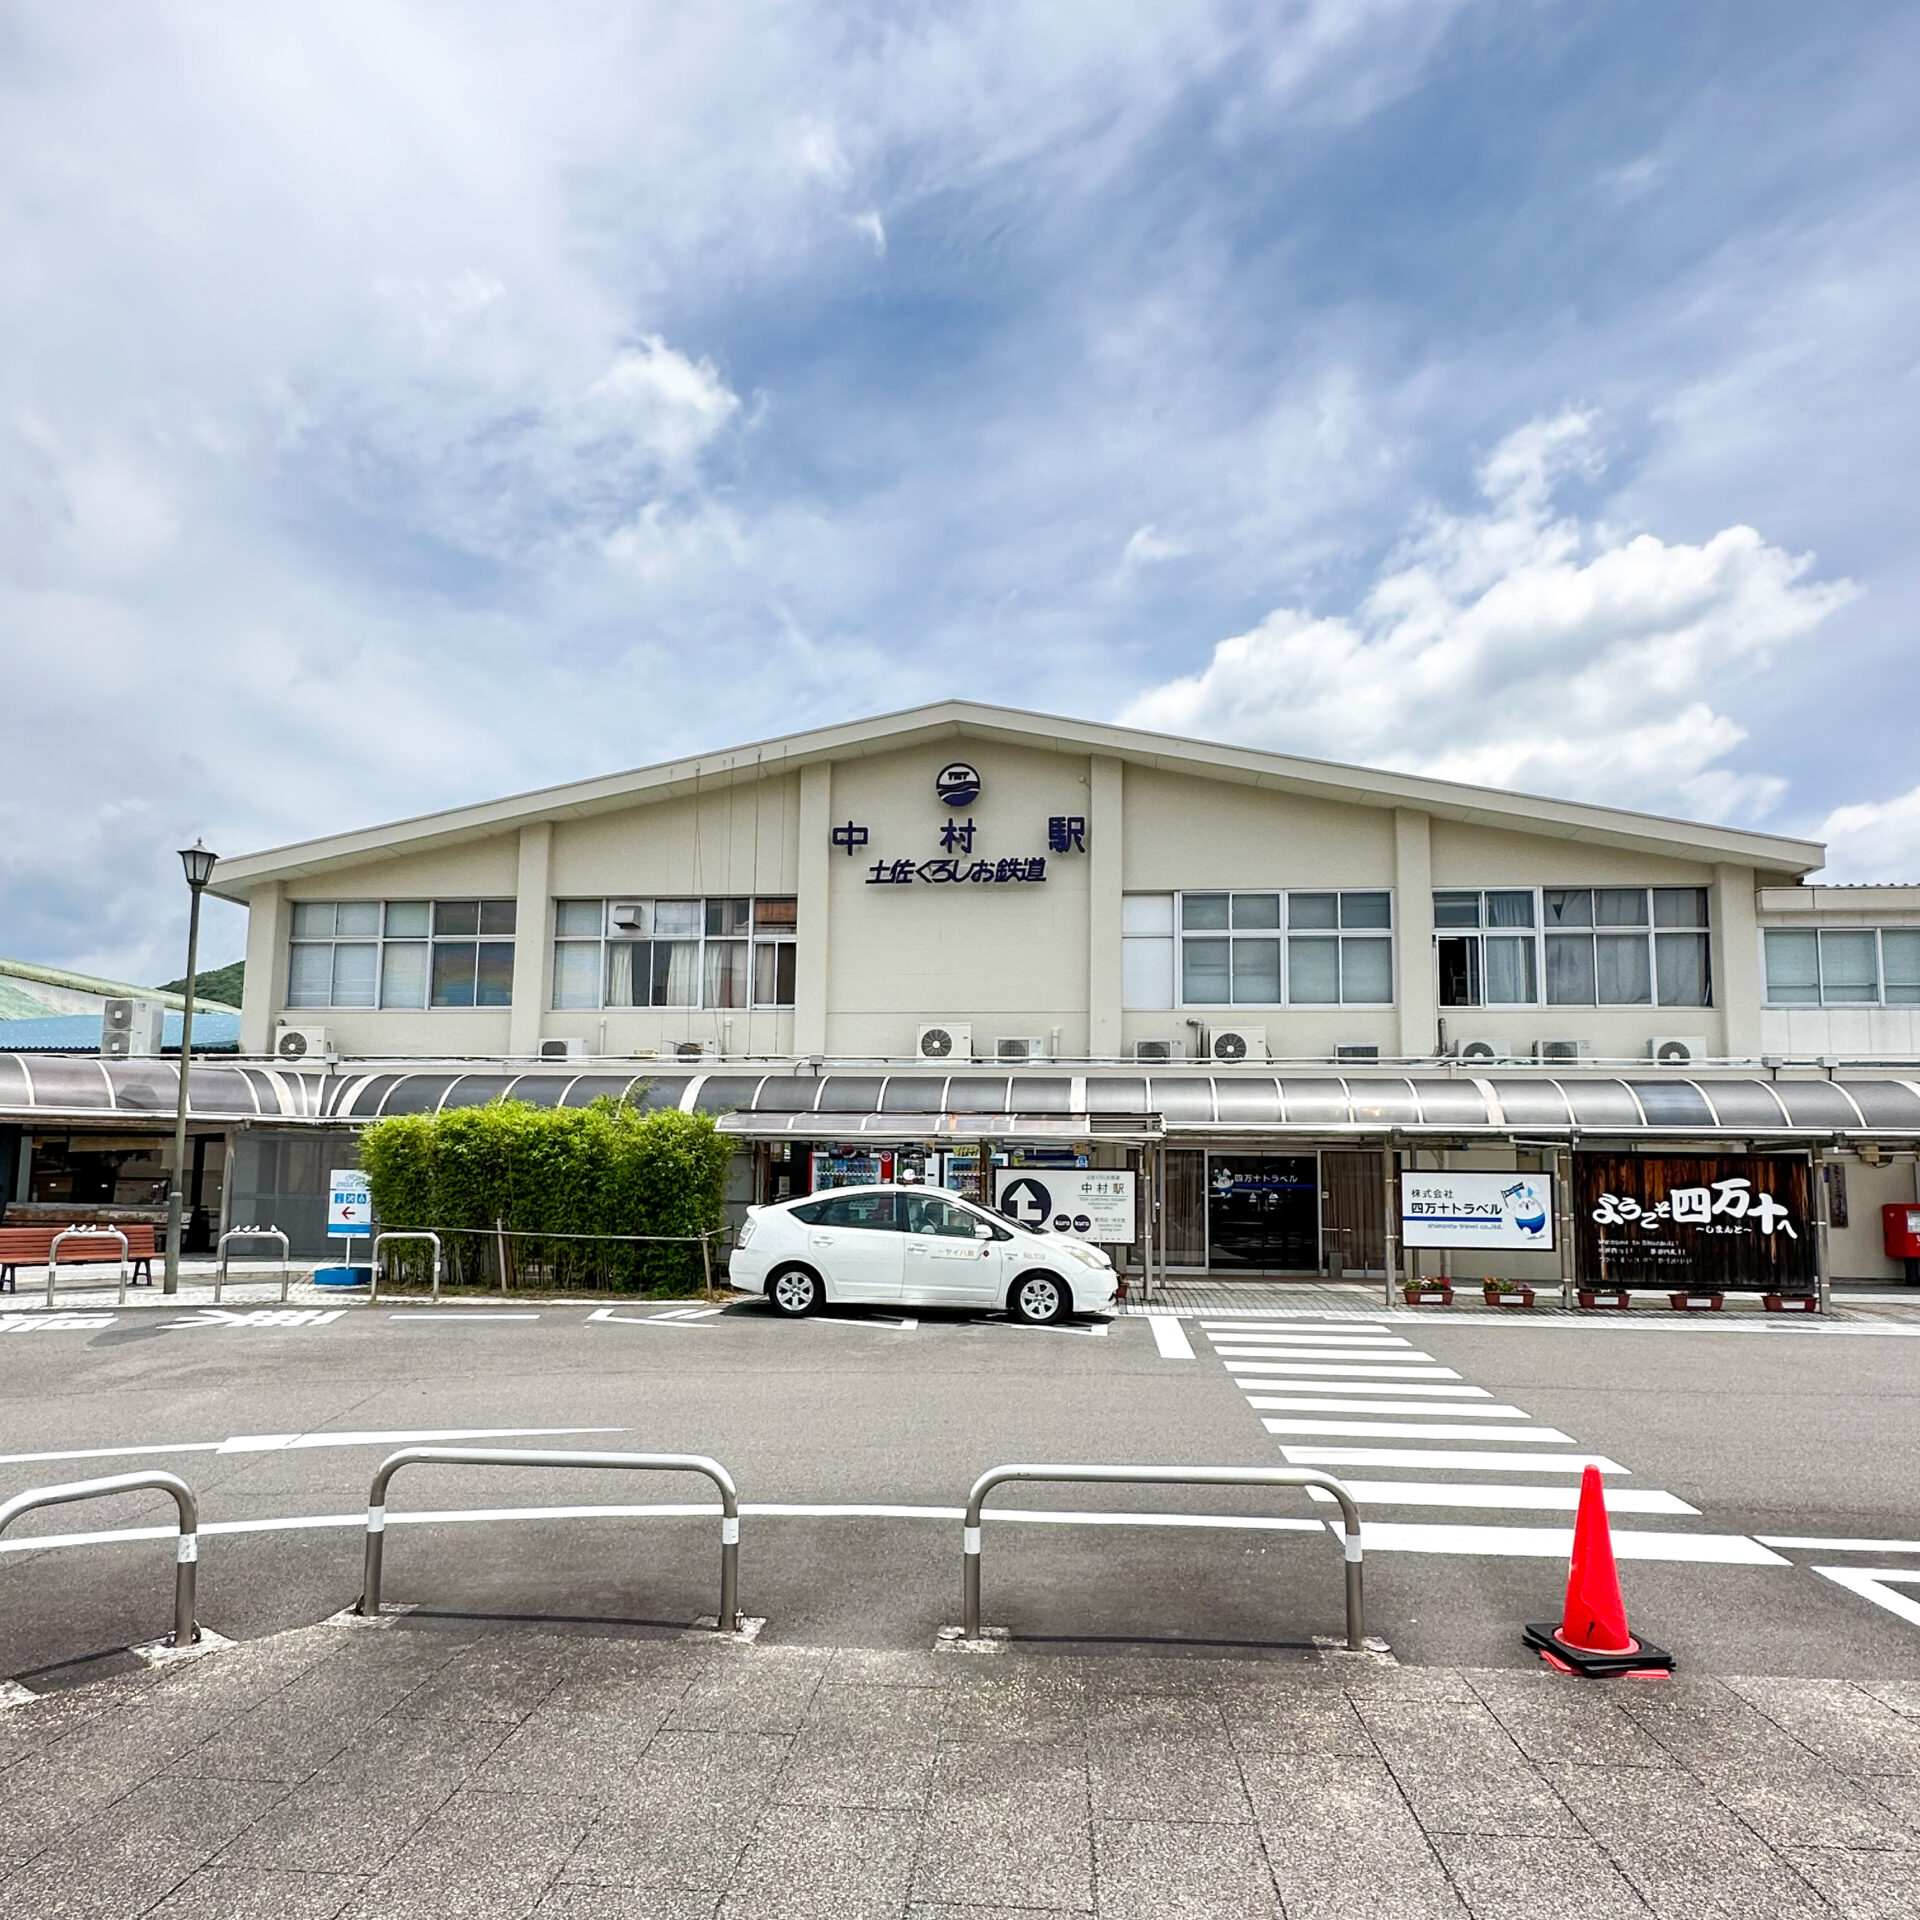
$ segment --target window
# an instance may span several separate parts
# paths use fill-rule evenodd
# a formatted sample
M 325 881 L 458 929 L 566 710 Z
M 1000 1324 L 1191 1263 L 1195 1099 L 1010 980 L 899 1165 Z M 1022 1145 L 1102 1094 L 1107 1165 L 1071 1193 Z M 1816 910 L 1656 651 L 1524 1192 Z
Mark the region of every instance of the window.
M 1437 891 L 1433 899 L 1441 1006 L 1634 1006 L 1705 1006 L 1711 1004 L 1707 890 L 1688 888 L 1559 888 L 1527 889 Z
M 906 1233 L 972 1240 L 977 1238 L 976 1227 L 980 1217 L 955 1202 L 935 1196 L 903 1192 L 895 1196 L 898 1211 L 904 1215 L 904 1229 Z M 997 1238 L 1011 1238 L 1010 1234 L 999 1234 Z
M 1767 1003 L 1777 1006 L 1827 1006 L 1920 1005 L 1920 928 L 1885 928 L 1877 929 L 1768 929 L 1764 935 Z
M 1351 892 L 1220 891 L 1127 895 L 1122 906 L 1122 1004 L 1130 1010 L 1220 1006 L 1392 1004 L 1391 896 L 1385 889 Z
M 301 902 L 294 905 L 287 1005 L 291 1008 L 351 1008 L 502 1007 L 511 1005 L 516 907 L 514 900 Z
M 807 1224 L 829 1228 L 853 1228 L 886 1231 L 899 1230 L 895 1208 L 895 1195 L 889 1192 L 855 1191 L 811 1201 L 793 1208 L 793 1215 Z
M 792 1006 L 795 999 L 797 903 L 792 897 L 759 898 L 734 896 L 704 899 L 564 900 L 556 901 L 553 1002 L 557 1010 L 662 1007 L 737 1009 Z

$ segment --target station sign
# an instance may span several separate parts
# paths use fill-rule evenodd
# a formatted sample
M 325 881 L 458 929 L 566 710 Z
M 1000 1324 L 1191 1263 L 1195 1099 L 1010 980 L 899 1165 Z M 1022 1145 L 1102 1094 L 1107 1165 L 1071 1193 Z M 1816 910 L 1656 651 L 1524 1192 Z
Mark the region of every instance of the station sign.
M 1542 1174 L 1466 1172 L 1462 1173 L 1406 1173 L 1401 1176 L 1401 1241 L 1409 1248 L 1472 1248 L 1551 1251 L 1555 1245 L 1554 1190 L 1552 1176 Z
M 1130 1244 L 1137 1238 L 1135 1176 L 1131 1171 L 1060 1168 L 1025 1169 L 995 1168 L 995 1203 L 1000 1213 L 1038 1230 L 1104 1244 Z
M 1816 1282 L 1811 1172 L 1805 1159 L 1756 1156 L 1694 1157 L 1579 1153 L 1574 1156 L 1574 1202 L 1577 1258 L 1582 1284 L 1654 1285 L 1694 1291 L 1805 1292 Z
M 371 1234 L 373 1213 L 368 1174 L 359 1170 L 332 1170 L 329 1176 L 329 1187 L 327 1228 L 329 1236 Z

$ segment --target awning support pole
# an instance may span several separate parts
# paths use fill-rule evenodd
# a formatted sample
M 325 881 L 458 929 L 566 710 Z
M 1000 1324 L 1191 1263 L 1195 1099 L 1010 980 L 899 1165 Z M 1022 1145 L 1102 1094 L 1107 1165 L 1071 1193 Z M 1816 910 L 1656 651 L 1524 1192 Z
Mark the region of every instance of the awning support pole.
M 1811 1152 L 1811 1169 L 1814 1192 L 1815 1218 L 1814 1245 L 1819 1313 L 1824 1317 L 1831 1312 L 1830 1233 L 1830 1208 L 1825 1147 L 1816 1145 Z
M 1566 1149 L 1556 1149 L 1554 1155 L 1556 1198 L 1556 1230 L 1560 1241 L 1561 1302 L 1563 1309 L 1572 1310 L 1575 1304 L 1577 1281 L 1572 1202 L 1572 1153 Z

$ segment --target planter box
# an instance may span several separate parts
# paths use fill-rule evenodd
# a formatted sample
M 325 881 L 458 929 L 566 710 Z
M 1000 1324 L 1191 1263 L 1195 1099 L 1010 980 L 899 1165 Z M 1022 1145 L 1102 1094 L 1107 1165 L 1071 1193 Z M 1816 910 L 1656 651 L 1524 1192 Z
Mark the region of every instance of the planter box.
M 1417 1287 L 1403 1287 L 1403 1298 L 1408 1305 L 1428 1304 L 1451 1305 L 1453 1297 L 1453 1288 L 1449 1285 L 1424 1285 Z
M 1790 1296 L 1775 1294 L 1762 1294 L 1763 1306 L 1766 1311 L 1778 1313 L 1788 1312 L 1817 1313 L 1819 1304 L 1818 1296 L 1813 1294 Z
M 1490 1287 L 1483 1289 L 1483 1298 L 1488 1306 L 1496 1307 L 1531 1308 L 1535 1301 L 1535 1289 L 1527 1285 L 1520 1285 L 1515 1290 L 1503 1292 Z
M 1580 1307 L 1588 1309 L 1596 1308 L 1626 1310 L 1630 1307 L 1630 1296 L 1625 1288 L 1577 1288 L 1576 1295 Z
M 1723 1309 L 1724 1295 L 1717 1293 L 1698 1293 L 1677 1292 L 1669 1294 L 1670 1306 L 1677 1311 L 1718 1311 Z

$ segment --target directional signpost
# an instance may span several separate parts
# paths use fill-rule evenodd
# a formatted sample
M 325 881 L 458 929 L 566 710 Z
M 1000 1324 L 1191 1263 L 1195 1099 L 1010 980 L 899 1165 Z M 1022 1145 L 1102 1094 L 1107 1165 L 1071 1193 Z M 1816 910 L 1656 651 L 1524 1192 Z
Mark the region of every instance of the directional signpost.
M 1135 1237 L 1135 1177 L 1131 1171 L 1048 1168 L 1035 1170 L 1002 1168 L 995 1171 L 996 1206 L 1003 1214 L 1033 1228 L 1098 1243 L 1131 1244 Z
M 357 1169 L 335 1169 L 329 1175 L 327 1233 L 329 1238 L 344 1237 L 347 1242 L 343 1268 L 335 1270 L 352 1276 L 352 1247 L 355 1237 L 370 1237 L 373 1231 L 373 1214 L 368 1175 Z

